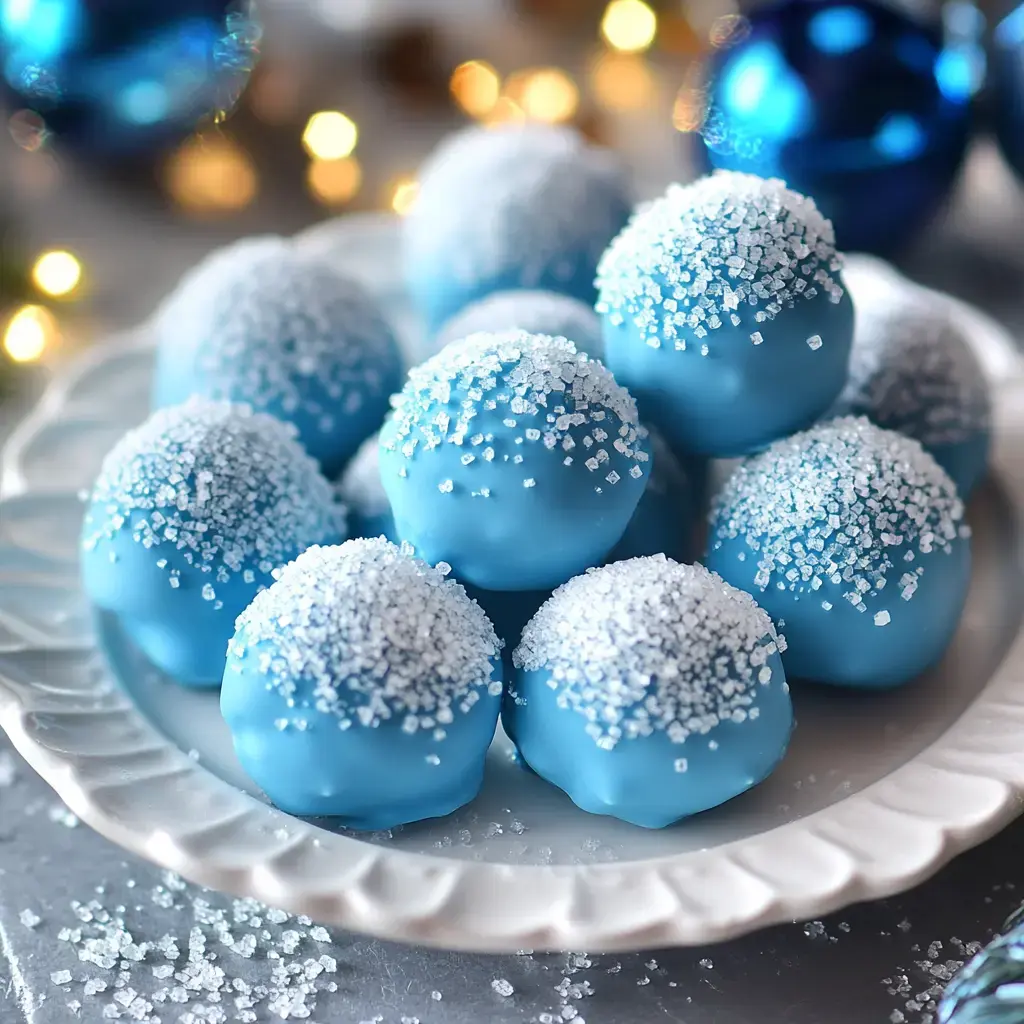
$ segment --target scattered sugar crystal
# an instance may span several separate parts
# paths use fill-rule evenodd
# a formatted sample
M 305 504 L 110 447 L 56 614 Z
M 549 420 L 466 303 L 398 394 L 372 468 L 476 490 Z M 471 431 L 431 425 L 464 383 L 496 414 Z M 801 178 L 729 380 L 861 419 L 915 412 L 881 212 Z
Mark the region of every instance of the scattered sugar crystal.
M 807 344 L 809 348 L 816 351 L 822 347 L 823 342 L 820 335 L 815 334 L 807 338 Z
M 712 960 L 706 958 L 699 961 L 699 966 L 705 969 L 709 970 L 714 968 L 714 964 Z
M 454 488 L 453 481 L 450 479 L 444 479 L 438 485 L 438 490 L 442 493 L 452 493 Z
M 310 938 L 315 942 L 322 943 L 327 943 L 331 942 L 331 937 L 328 931 L 323 926 L 313 926 L 309 933 Z
M 495 993 L 502 997 L 511 997 L 514 993 L 514 987 L 505 978 L 498 978 L 491 981 L 491 987 Z
M 877 626 L 883 626 L 888 625 L 891 621 L 890 613 L 886 610 L 881 610 L 874 615 L 874 624 Z
M 33 911 L 29 909 L 25 909 L 20 912 L 19 917 L 20 922 L 26 927 L 32 929 L 36 928 L 41 922 L 41 917 Z
M 751 341 L 755 345 L 759 345 L 763 343 L 763 336 L 760 331 L 756 331 L 751 333 L 750 337 Z
M 51 972 L 50 976 L 51 982 L 57 985 L 65 985 L 70 983 L 73 977 L 71 971 L 65 969 L 60 971 Z
M 527 478 L 523 480 L 523 488 L 532 488 L 535 486 L 536 482 L 534 478 Z
M 430 994 L 431 999 L 434 1001 L 441 1001 L 443 997 L 442 993 L 437 990 L 433 990 Z
M 674 770 L 678 773 L 685 773 L 688 769 L 688 762 L 686 758 L 679 758 L 674 761 Z

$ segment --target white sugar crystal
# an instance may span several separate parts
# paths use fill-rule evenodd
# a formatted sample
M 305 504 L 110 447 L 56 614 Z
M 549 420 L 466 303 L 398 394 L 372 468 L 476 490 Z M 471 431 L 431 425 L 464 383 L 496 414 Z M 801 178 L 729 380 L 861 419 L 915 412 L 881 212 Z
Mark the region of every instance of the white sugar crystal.
M 685 566 L 659 555 L 620 562 L 588 571 L 559 588 L 528 623 L 512 659 L 517 668 L 545 672 L 561 703 L 588 718 L 588 732 L 600 746 L 611 748 L 621 739 L 664 732 L 677 744 L 696 732 L 706 733 L 721 721 L 735 721 L 735 712 L 753 703 L 758 669 L 766 663 L 769 643 L 785 648 L 768 617 L 748 595 L 728 585 L 701 566 Z
M 820 335 L 815 334 L 807 338 L 807 344 L 810 349 L 815 351 L 821 348 L 823 343 L 822 339 Z
M 454 487 L 452 479 L 444 479 L 438 485 L 438 490 L 442 493 L 448 494 L 453 492 Z
M 874 615 L 874 624 L 877 626 L 883 626 L 888 625 L 891 621 L 891 617 L 889 612 L 885 610 L 881 610 Z
M 523 487 L 528 489 L 535 487 L 536 483 L 535 478 L 527 478 L 523 480 Z
M 491 987 L 498 995 L 506 998 L 512 996 L 515 990 L 511 983 L 502 977 L 491 981 Z
M 21 924 L 28 928 L 33 929 L 37 927 L 41 922 L 41 917 L 33 911 L 29 909 L 25 909 L 20 912 L 19 917 Z
M 803 280 L 814 280 L 834 303 L 844 294 L 837 275 L 842 263 L 836 252 L 832 224 L 822 216 L 812 200 L 786 188 L 782 181 L 722 170 L 686 186 L 672 185 L 664 196 L 639 207 L 630 222 L 604 253 L 598 269 L 598 313 L 629 318 L 647 342 L 656 347 L 668 338 L 683 350 L 688 338 L 709 339 L 700 346 L 704 355 L 714 346 L 714 334 L 727 319 L 735 327 L 734 310 L 742 310 L 760 324 L 818 293 Z M 755 345 L 764 341 L 757 331 L 750 336 Z
M 262 644 L 267 650 L 263 674 L 287 698 L 297 676 L 313 679 L 318 711 L 368 726 L 401 714 L 411 732 L 420 728 L 418 714 L 441 716 L 472 704 L 476 695 L 491 682 L 492 660 L 502 647 L 488 618 L 459 584 L 382 538 L 350 541 L 335 547 L 312 547 L 280 571 L 274 585 L 260 593 L 238 619 L 239 633 L 230 650 L 239 657 L 248 644 Z
M 59 971 L 51 972 L 50 976 L 51 982 L 57 985 L 64 985 L 69 984 L 72 980 L 72 971 L 64 969 Z
M 674 771 L 678 773 L 685 773 L 688 769 L 688 762 L 686 758 L 679 758 L 674 761 Z

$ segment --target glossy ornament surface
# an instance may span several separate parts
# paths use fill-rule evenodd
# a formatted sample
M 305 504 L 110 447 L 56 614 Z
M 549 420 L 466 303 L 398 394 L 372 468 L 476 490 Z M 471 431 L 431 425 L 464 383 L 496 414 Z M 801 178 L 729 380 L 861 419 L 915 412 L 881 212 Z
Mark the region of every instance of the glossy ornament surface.
M 1024 4 L 1016 8 L 999 23 L 994 32 L 990 55 L 991 116 L 996 135 L 1005 158 L 1018 175 L 1024 176 Z
M 916 21 L 888 5 L 861 0 L 792 0 L 753 11 L 709 59 L 705 92 L 700 98 L 700 138 L 694 148 L 709 167 L 740 170 L 785 180 L 790 187 L 811 196 L 833 224 L 841 251 L 889 252 L 909 242 L 942 204 L 959 170 L 969 134 L 971 100 L 977 86 L 976 50 L 969 46 L 944 44 L 941 30 Z

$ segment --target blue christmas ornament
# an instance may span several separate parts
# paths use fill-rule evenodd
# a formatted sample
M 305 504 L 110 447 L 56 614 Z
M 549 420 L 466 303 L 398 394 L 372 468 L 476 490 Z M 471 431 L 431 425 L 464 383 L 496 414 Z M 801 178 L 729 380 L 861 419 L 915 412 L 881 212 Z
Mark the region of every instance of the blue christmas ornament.
M 1024 4 L 1013 10 L 995 29 L 991 51 L 991 64 L 992 118 L 995 131 L 1004 155 L 1009 163 L 1019 175 L 1024 176 Z
M 127 152 L 191 131 L 202 117 L 224 113 L 235 104 L 254 65 L 260 30 L 246 3 L 217 0 L 176 0 L 173 4 L 120 0 L 96 4 L 80 0 L 0 0 L 0 57 L 8 107 L 27 107 L 45 119 L 46 129 L 68 144 L 102 152 Z
M 979 48 L 958 42 L 947 46 L 940 30 L 914 20 L 889 5 L 863 0 L 791 0 L 750 13 L 744 34 L 737 32 L 710 58 L 697 155 L 710 167 L 738 170 L 784 179 L 791 188 L 812 196 L 823 213 L 834 223 L 839 249 L 886 253 L 909 241 L 944 201 L 958 172 L 969 136 L 971 101 L 980 79 Z

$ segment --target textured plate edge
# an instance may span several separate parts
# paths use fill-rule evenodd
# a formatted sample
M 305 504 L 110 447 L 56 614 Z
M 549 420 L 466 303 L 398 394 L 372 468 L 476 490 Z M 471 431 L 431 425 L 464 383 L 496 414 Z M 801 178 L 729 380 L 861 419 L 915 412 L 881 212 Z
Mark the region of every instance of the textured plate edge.
M 1009 752 L 991 749 L 985 719 L 1017 716 L 1024 734 L 1024 635 L 1022 631 L 978 700 L 941 738 L 900 769 L 840 803 L 766 833 L 717 848 L 653 860 L 587 866 L 515 866 L 446 860 L 376 847 L 314 829 L 235 791 L 242 816 L 289 826 L 288 849 L 248 850 L 249 864 L 241 864 L 229 830 L 140 831 L 105 799 L 109 787 L 91 788 L 72 759 L 53 749 L 33 726 L 33 711 L 0 676 L 0 724 L 18 751 L 82 820 L 117 844 L 205 886 L 251 897 L 334 924 L 386 938 L 474 951 L 510 952 L 520 948 L 619 951 L 670 945 L 699 945 L 730 939 L 762 927 L 821 915 L 861 900 L 892 895 L 920 883 L 962 851 L 990 837 L 1024 809 L 1024 749 Z M 84 356 L 55 381 L 3 450 L 0 496 L 26 494 L 20 456 L 40 431 L 60 419 L 74 384 L 106 361 L 145 347 L 145 332 L 139 330 Z M 994 462 L 1019 517 L 1024 509 L 1024 452 L 1007 440 L 1024 438 L 1024 369 L 1010 342 L 1003 345 L 1007 376 L 997 388 L 997 442 Z M 295 856 L 314 841 L 337 859 L 333 880 L 304 878 Z M 230 788 L 163 739 L 169 761 L 207 785 Z M 895 815 L 907 833 L 897 867 L 887 855 L 885 822 Z M 959 785 L 987 784 L 991 796 L 981 813 L 974 801 L 949 797 Z M 923 801 L 918 777 L 922 771 L 942 774 L 941 800 Z M 115 712 L 135 728 L 160 736 L 127 700 Z M 994 327 L 985 315 L 954 302 L 991 331 Z M 120 755 L 115 749 L 107 757 L 115 765 Z M 408 900 L 412 880 L 417 898 Z

